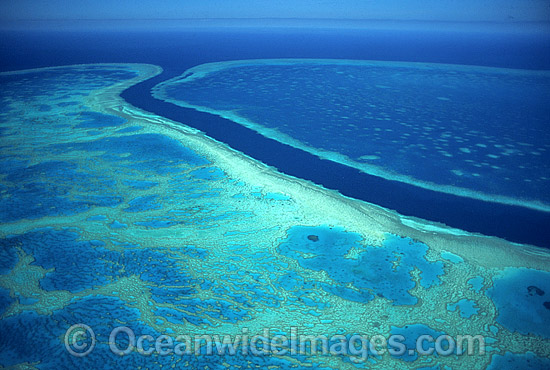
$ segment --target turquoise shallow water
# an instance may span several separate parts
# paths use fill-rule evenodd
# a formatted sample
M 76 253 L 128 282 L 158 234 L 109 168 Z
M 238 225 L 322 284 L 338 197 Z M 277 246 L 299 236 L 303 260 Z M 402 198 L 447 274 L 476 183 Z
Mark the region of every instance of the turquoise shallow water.
M 107 368 L 178 366 L 209 368 L 368 368 L 486 368 L 510 360 L 514 363 L 547 364 L 550 294 L 548 252 L 412 220 L 406 221 L 395 213 L 327 191 L 312 184 L 283 175 L 187 127 L 136 109 L 117 97 L 122 89 L 160 71 L 149 65 L 92 65 L 48 69 L 1 75 L 2 92 L 0 178 L 0 365 L 54 369 L 70 367 Z M 468 355 L 443 345 L 444 354 L 423 354 L 414 349 L 421 335 L 439 336 L 482 335 L 487 353 Z M 138 336 L 151 335 L 144 342 L 151 355 L 140 354 L 138 346 L 121 357 L 109 347 L 110 333 L 124 325 Z M 208 336 L 201 346 L 187 345 L 164 355 L 152 344 L 161 333 L 184 345 L 179 335 Z M 301 342 L 300 335 L 323 337 L 333 353 L 313 355 L 310 345 L 292 353 L 293 343 Z M 254 352 L 253 336 L 277 337 L 287 351 Z M 370 347 L 367 340 L 376 335 L 397 339 L 384 354 Z M 221 350 L 224 335 L 233 339 L 247 335 L 235 351 Z M 73 324 L 84 324 L 93 329 L 96 341 L 78 331 L 66 334 Z M 110 342 L 123 349 L 128 348 L 129 338 L 123 333 Z M 423 350 L 435 349 L 435 343 L 424 343 Z
M 247 126 L 267 136 L 318 155 L 388 179 L 394 179 L 439 191 L 511 204 L 548 209 L 550 194 L 547 190 L 550 152 L 547 124 L 550 120 L 550 76 L 547 72 L 436 64 L 358 61 L 289 59 L 240 61 L 207 64 L 192 68 L 181 76 L 160 84 L 155 90 L 155 97 L 175 104 L 217 114 Z

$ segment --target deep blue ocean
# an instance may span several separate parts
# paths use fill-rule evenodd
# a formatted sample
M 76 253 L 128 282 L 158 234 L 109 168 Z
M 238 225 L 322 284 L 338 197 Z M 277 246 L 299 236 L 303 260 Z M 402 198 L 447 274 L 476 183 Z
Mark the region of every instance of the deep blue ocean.
M 526 208 L 487 202 L 430 191 L 406 184 L 382 179 L 318 157 L 264 137 L 231 121 L 209 114 L 174 106 L 151 97 L 150 89 L 158 83 L 181 74 L 187 69 L 203 63 L 247 59 L 276 58 L 323 58 L 446 63 L 524 69 L 550 69 L 550 38 L 527 33 L 515 34 L 504 32 L 414 31 L 277 28 L 223 28 L 175 30 L 148 30 L 64 30 L 4 31 L 0 36 L 1 71 L 62 65 L 107 62 L 129 62 L 157 64 L 164 69 L 164 73 L 127 90 L 123 95 L 128 102 L 138 107 L 192 126 L 225 143 L 290 175 L 307 179 L 348 196 L 364 200 L 396 210 L 402 214 L 420 217 L 470 231 L 497 236 L 513 241 L 548 247 L 550 217 L 547 213 Z

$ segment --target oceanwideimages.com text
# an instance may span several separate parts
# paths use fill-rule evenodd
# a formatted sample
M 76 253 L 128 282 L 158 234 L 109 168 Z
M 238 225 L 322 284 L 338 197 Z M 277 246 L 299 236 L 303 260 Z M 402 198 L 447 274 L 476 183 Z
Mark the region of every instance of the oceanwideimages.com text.
M 370 356 L 379 357 L 388 354 L 393 357 L 414 356 L 485 355 L 485 338 L 480 335 L 442 335 L 435 337 L 429 334 L 420 334 L 411 339 L 401 335 L 388 335 L 338 334 L 330 336 L 301 333 L 298 327 L 291 327 L 285 332 L 265 328 L 261 333 L 254 334 L 247 328 L 242 328 L 240 334 L 187 334 L 171 335 L 163 334 L 156 336 L 138 333 L 126 326 L 118 326 L 111 330 L 108 337 L 108 345 L 111 352 L 117 355 L 124 356 L 136 353 L 146 356 L 156 355 L 163 356 L 213 356 L 242 355 L 265 356 L 269 355 L 282 356 L 346 356 L 355 362 L 365 362 Z M 65 347 L 70 354 L 77 357 L 86 356 L 92 352 L 97 343 L 95 333 L 92 328 L 84 324 L 75 324 L 68 329 L 64 337 Z

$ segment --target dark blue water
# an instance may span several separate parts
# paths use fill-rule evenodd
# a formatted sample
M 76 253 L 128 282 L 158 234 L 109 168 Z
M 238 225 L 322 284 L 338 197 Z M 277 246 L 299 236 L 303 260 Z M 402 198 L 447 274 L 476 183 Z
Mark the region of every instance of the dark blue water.
M 428 191 L 412 186 L 367 175 L 354 169 L 325 160 L 266 138 L 230 121 L 204 113 L 176 107 L 152 98 L 149 91 L 155 84 L 180 74 L 189 68 L 202 63 L 251 58 L 328 58 L 415 61 L 532 69 L 550 69 L 550 37 L 496 33 L 492 34 L 418 31 L 414 32 L 349 30 L 297 30 L 225 29 L 227 30 L 149 31 L 21 31 L 0 33 L 0 70 L 10 70 L 93 62 L 134 62 L 158 64 L 166 70 L 162 75 L 131 88 L 122 96 L 133 105 L 201 129 L 211 136 L 288 174 L 311 180 L 328 188 L 339 190 L 343 194 L 394 209 L 403 214 L 417 216 L 467 230 L 501 237 L 514 241 L 546 246 L 550 237 L 550 214 L 519 207 L 501 205 Z

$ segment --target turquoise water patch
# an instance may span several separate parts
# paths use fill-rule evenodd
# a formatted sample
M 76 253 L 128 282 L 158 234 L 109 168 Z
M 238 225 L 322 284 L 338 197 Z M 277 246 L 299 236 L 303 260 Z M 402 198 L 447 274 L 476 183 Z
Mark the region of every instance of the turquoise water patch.
M 344 229 L 325 226 L 313 227 L 296 226 L 288 230 L 288 238 L 279 245 L 279 253 L 285 256 L 295 258 L 302 267 L 318 271 L 325 271 L 334 282 L 332 286 L 324 286 L 325 290 L 346 299 L 368 301 L 375 295 L 389 299 L 396 305 L 411 305 L 417 303 L 418 299 L 407 292 L 416 286 L 410 275 L 412 270 L 419 269 L 421 274 L 420 285 L 427 288 L 440 283 L 439 276 L 443 275 L 442 262 L 429 262 L 424 257 L 428 247 L 420 243 L 416 243 L 409 239 L 390 236 L 385 242 L 383 247 L 364 247 L 360 244 L 361 238 L 358 234 L 346 232 Z M 360 250 L 356 259 L 346 258 L 346 254 L 354 247 Z M 346 284 L 351 284 L 356 290 L 346 288 Z
M 116 229 L 127 228 L 128 226 L 129 225 L 125 224 L 119 222 L 115 220 L 108 226 L 111 228 Z
M 464 318 L 469 318 L 474 315 L 478 313 L 479 309 L 476 304 L 476 302 L 466 299 L 462 299 L 456 303 L 452 304 L 447 304 L 447 310 L 451 311 L 452 312 L 456 311 L 458 309 L 460 313 L 460 316 Z
M 284 201 L 292 199 L 288 196 L 283 194 L 277 193 L 267 193 L 264 198 L 266 199 Z
M 459 263 L 464 262 L 464 259 L 461 257 L 457 255 L 450 252 L 444 251 L 441 253 L 441 257 L 453 263 Z
M 476 292 L 481 292 L 479 291 L 483 288 L 484 278 L 480 276 L 476 276 L 468 280 L 468 284 L 472 287 L 470 288 Z
M 487 290 L 487 294 L 495 303 L 498 310 L 497 322 L 510 330 L 525 334 L 535 334 L 546 338 L 550 338 L 550 273 L 526 268 L 507 268 L 494 280 L 493 287 Z

